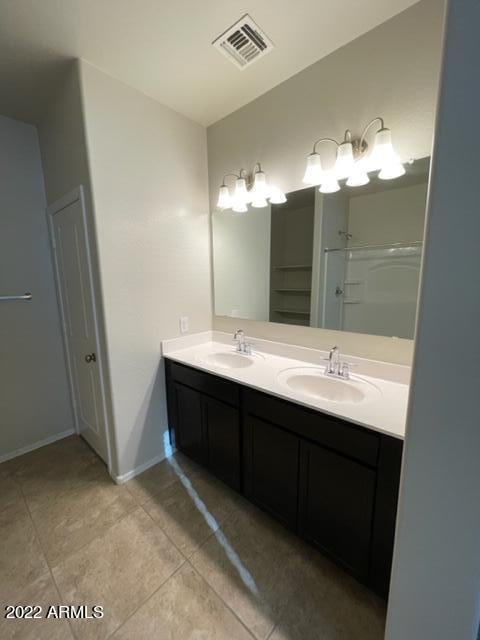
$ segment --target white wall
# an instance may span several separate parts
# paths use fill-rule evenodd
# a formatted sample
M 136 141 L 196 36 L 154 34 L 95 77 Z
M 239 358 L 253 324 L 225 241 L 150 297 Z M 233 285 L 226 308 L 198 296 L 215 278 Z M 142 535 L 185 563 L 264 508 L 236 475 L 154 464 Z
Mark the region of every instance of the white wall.
M 268 321 L 270 308 L 270 260 L 271 210 L 269 206 L 264 208 L 256 208 L 250 207 L 247 215 L 225 212 L 216 213 L 212 217 L 212 238 L 215 311 L 217 315 L 227 315 Z
M 477 635 L 480 613 L 480 377 L 480 288 L 479 284 L 480 262 L 479 240 L 480 236 L 478 157 L 480 130 L 476 125 L 480 111 L 480 86 L 478 82 L 480 3 L 476 0 L 452 0 L 446 27 L 446 40 L 429 198 L 425 253 L 412 385 L 405 446 L 394 560 L 386 635 L 387 640 L 473 640 Z
M 212 126 L 208 130 L 209 178 L 212 211 L 223 173 L 228 170 L 252 167 L 259 160 L 272 182 L 288 192 L 301 188 L 306 156 L 310 153 L 313 141 L 323 136 L 341 137 L 348 126 L 357 136 L 369 119 L 381 115 L 393 132 L 393 141 L 403 160 L 430 155 L 439 69 L 443 11 L 443 0 L 423 0 L 406 11 L 328 56 Z M 382 358 L 387 356 L 398 362 L 408 362 L 411 356 L 412 341 L 393 342 L 388 338 L 367 339 L 363 336 L 341 334 L 337 336 L 326 330 L 285 327 L 283 333 L 279 324 L 252 325 L 248 321 L 243 323 L 248 332 L 261 331 L 263 336 L 325 346 L 338 339 L 340 347 L 353 353 Z M 215 327 L 230 330 L 239 322 L 215 317 Z M 331 152 L 327 144 L 321 153 Z
M 73 61 L 59 79 L 56 89 L 52 94 L 38 127 L 47 199 L 49 205 L 80 185 L 84 186 L 84 192 L 94 284 L 94 293 L 99 324 L 99 348 L 106 356 L 101 363 L 106 396 L 107 424 L 112 459 L 111 468 L 114 475 L 118 466 L 116 432 L 114 428 L 111 395 L 111 386 L 109 380 L 108 354 L 106 349 L 105 328 L 103 309 L 103 303 L 99 273 L 96 229 L 90 175 L 89 160 L 86 146 L 85 131 L 78 61 Z
M 27 449 L 44 440 L 55 437 L 74 427 L 67 377 L 48 235 L 44 186 L 37 133 L 33 126 L 0 116 L 0 295 L 32 292 L 32 302 L 0 302 L 0 460 L 11 456 L 18 450 Z
M 91 174 L 112 392 L 118 461 L 118 474 L 122 475 L 164 453 L 163 436 L 167 426 L 163 366 L 160 360 L 160 340 L 179 335 L 179 316 L 189 316 L 191 332 L 209 329 L 211 325 L 211 295 L 206 150 L 206 134 L 204 128 L 81 61 L 80 68 L 86 131 Z

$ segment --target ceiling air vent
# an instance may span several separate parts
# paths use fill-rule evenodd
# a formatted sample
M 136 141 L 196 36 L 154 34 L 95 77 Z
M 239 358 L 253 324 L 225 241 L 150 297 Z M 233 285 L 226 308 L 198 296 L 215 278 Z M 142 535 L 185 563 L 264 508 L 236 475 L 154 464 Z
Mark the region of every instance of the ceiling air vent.
M 263 56 L 271 51 L 274 45 L 247 13 L 243 17 L 212 42 L 213 46 L 232 61 L 239 69 L 244 69 Z

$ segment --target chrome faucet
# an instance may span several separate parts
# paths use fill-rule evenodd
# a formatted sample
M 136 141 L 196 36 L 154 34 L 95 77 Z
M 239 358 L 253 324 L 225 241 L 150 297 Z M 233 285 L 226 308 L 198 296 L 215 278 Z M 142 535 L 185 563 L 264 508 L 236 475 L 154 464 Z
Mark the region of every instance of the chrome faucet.
M 325 359 L 329 362 L 328 363 L 325 370 L 325 374 L 334 377 L 345 379 L 350 379 L 350 364 L 345 361 L 341 361 L 340 354 L 338 347 L 334 346 L 329 352 L 329 357 Z
M 245 332 L 241 329 L 237 329 L 234 334 L 233 340 L 237 343 L 236 350 L 237 352 L 248 355 L 251 355 L 252 351 L 252 347 L 251 343 L 245 341 Z

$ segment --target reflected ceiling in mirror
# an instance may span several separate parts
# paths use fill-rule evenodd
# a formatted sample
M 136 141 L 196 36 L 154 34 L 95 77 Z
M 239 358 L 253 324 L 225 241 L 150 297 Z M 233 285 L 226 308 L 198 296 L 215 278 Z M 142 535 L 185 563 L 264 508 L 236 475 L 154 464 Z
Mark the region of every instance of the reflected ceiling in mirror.
M 405 175 L 394 180 L 381 180 L 372 173 L 368 185 L 352 188 L 346 186 L 334 194 L 323 194 L 313 187 L 290 193 L 285 204 L 257 208 L 249 207 L 246 213 L 240 214 L 230 211 L 216 212 L 212 215 L 215 309 L 217 315 L 413 339 L 422 251 L 429 166 L 429 158 L 424 158 L 407 165 Z

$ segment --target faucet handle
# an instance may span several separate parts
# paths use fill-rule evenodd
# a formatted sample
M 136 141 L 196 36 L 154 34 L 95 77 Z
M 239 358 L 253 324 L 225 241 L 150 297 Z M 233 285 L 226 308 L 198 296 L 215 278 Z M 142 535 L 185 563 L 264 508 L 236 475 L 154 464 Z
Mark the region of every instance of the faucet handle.
M 237 329 L 234 334 L 233 341 L 237 343 L 236 350 L 238 352 L 243 352 L 243 351 L 245 347 L 245 334 L 243 330 L 241 329 Z
M 244 343 L 244 353 L 247 355 L 252 355 L 252 347 L 255 346 L 255 343 L 249 341 Z
M 342 361 L 340 371 L 342 377 L 346 378 L 347 379 L 350 377 L 351 369 L 356 367 L 359 365 L 358 364 L 346 361 Z

